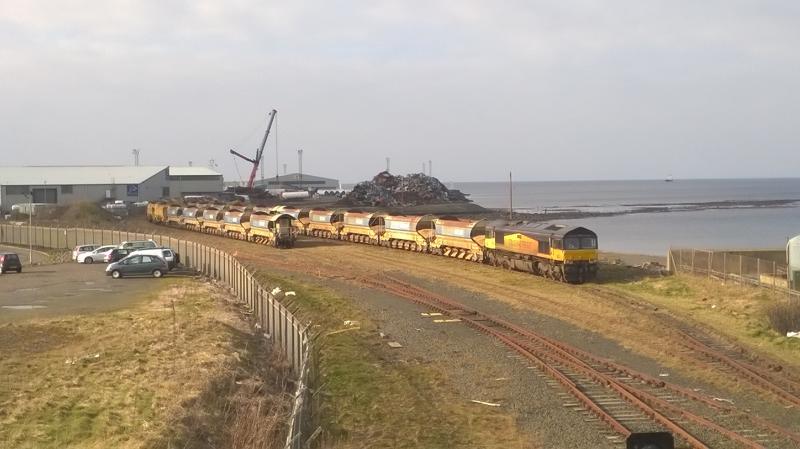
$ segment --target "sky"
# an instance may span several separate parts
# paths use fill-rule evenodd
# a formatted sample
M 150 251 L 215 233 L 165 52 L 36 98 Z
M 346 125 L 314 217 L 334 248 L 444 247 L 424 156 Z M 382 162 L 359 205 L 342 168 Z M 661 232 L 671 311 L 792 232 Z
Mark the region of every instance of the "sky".
M 277 146 L 280 171 L 297 172 L 297 149 L 304 149 L 303 172 L 352 182 L 367 179 L 383 169 L 389 156 L 393 173 L 420 172 L 425 161 L 433 161 L 432 174 L 446 181 L 502 181 L 513 170 L 515 180 L 650 179 L 664 178 L 793 177 L 800 165 L 800 2 L 769 0 L 620 0 L 486 1 L 464 0 L 348 1 L 196 0 L 0 1 L 0 165 L 133 164 L 132 149 L 139 148 L 142 165 L 208 165 L 211 158 L 228 181 L 247 177 L 249 163 L 232 159 L 229 148 L 253 155 L 265 131 L 269 110 L 278 109 L 277 123 L 265 150 L 265 175 L 274 177 Z

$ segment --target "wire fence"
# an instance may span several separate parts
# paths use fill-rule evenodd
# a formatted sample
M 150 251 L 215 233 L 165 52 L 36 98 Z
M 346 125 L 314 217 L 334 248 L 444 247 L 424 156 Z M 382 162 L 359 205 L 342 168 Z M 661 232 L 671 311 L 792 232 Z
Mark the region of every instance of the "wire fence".
M 787 265 L 771 260 L 752 257 L 726 251 L 674 248 L 670 248 L 668 255 L 668 268 L 670 272 L 676 273 L 681 272 L 707 276 L 734 282 L 768 288 L 791 294 L 799 294 L 791 289 L 787 273 Z
M 309 385 L 314 374 L 311 358 L 311 337 L 308 326 L 303 324 L 267 289 L 255 278 L 255 271 L 241 263 L 232 255 L 216 248 L 191 241 L 162 235 L 133 232 L 78 228 L 34 227 L 4 224 L 0 228 L 0 242 L 12 245 L 69 250 L 79 245 L 92 244 L 111 245 L 127 241 L 152 239 L 160 246 L 171 249 L 180 255 L 181 264 L 227 285 L 253 318 L 264 335 L 283 351 L 297 380 L 285 449 L 297 449 L 308 446 L 309 440 L 313 439 L 319 431 L 310 433 L 312 408 Z

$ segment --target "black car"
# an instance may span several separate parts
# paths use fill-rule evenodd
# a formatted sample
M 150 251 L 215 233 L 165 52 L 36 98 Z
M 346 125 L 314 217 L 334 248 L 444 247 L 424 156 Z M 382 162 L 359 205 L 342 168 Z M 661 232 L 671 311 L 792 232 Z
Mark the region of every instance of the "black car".
M 109 263 L 116 262 L 124 258 L 137 249 L 131 248 L 116 248 L 109 252 L 104 258 L 104 262 Z
M 11 271 L 15 271 L 18 273 L 22 273 L 22 264 L 17 254 L 10 252 L 0 252 L 0 274 Z

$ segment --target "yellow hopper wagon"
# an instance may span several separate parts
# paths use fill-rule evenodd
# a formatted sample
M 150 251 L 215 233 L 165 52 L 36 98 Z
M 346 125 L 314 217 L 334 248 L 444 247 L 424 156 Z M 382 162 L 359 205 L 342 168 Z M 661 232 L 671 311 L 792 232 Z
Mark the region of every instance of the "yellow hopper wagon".
M 226 236 L 237 239 L 244 240 L 248 240 L 248 236 L 250 228 L 250 223 L 251 209 L 242 205 L 232 205 L 223 213 L 223 229 Z
M 203 220 L 201 224 L 201 231 L 205 233 L 220 235 L 224 235 L 223 221 L 223 217 L 225 206 L 221 205 L 209 205 L 203 210 L 202 214 Z
M 183 206 L 176 203 L 172 203 L 166 208 L 167 216 L 166 223 L 167 225 L 182 226 L 182 218 Z
M 435 236 L 434 221 L 434 217 L 430 215 L 414 216 L 388 215 L 384 217 L 384 233 L 381 239 L 381 245 L 396 248 L 414 251 L 427 252 L 429 248 L 430 243 Z
M 154 202 L 149 202 L 147 208 L 147 217 L 148 221 L 158 224 L 165 224 L 167 219 L 167 212 L 168 204 L 162 201 L 156 201 Z
M 384 214 L 353 211 L 349 211 L 344 213 L 344 224 L 341 231 L 342 239 L 354 242 L 379 245 L 385 230 Z
M 183 215 L 183 225 L 186 229 L 194 231 L 199 231 L 201 228 L 203 219 L 202 218 L 202 206 L 194 205 L 189 205 L 186 207 L 184 207 L 182 215 Z
M 485 261 L 494 265 L 541 275 L 548 278 L 571 283 L 581 283 L 595 278 L 598 267 L 597 235 L 592 231 L 582 227 L 575 227 L 559 224 L 537 223 L 538 224 L 486 226 Z
M 278 248 L 291 248 L 295 245 L 296 236 L 293 222 L 296 221 L 292 215 L 283 213 L 270 213 L 260 210 L 254 210 L 250 218 L 250 240 L 259 243 L 272 246 Z
M 310 218 L 309 215 L 310 211 L 307 209 L 303 209 L 290 206 L 282 206 L 274 206 L 271 210 L 272 213 L 277 213 L 281 214 L 283 213 L 291 215 L 295 219 L 293 222 L 293 229 L 295 233 L 295 236 L 301 235 L 305 235 Z
M 431 244 L 431 252 L 435 254 L 478 262 L 484 261 L 484 244 L 486 228 L 486 222 L 482 220 L 466 220 L 454 218 L 435 218 L 434 222 L 435 228 L 435 237 Z
M 334 239 L 338 239 L 343 225 L 343 211 L 337 210 L 331 210 L 313 209 L 309 211 L 309 222 L 306 228 L 306 234 L 316 237 L 320 237 Z

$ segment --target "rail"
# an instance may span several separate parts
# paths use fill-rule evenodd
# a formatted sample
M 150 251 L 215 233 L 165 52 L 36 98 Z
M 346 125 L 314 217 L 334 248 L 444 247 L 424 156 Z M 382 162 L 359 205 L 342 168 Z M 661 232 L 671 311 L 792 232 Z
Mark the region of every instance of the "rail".
M 680 248 L 670 248 L 667 255 L 668 270 L 672 273 L 688 273 L 715 278 L 727 281 L 767 288 L 791 295 L 800 295 L 800 292 L 790 289 L 787 274 L 787 265 L 775 261 L 747 256 L 729 251 L 722 251 Z
M 232 255 L 216 248 L 191 241 L 157 234 L 84 228 L 33 227 L 2 223 L 0 227 L 0 242 L 13 245 L 69 250 L 78 245 L 91 244 L 118 244 L 124 241 L 153 239 L 159 245 L 169 248 L 178 253 L 182 264 L 222 283 L 229 287 L 238 300 L 252 316 L 258 329 L 284 353 L 296 378 L 296 384 L 285 449 L 297 449 L 307 446 L 311 424 L 311 402 L 309 385 L 314 374 L 312 359 L 311 336 L 308 325 L 302 323 L 292 314 L 287 305 L 278 300 L 272 292 L 259 283 L 255 276 L 255 272 L 240 262 Z

